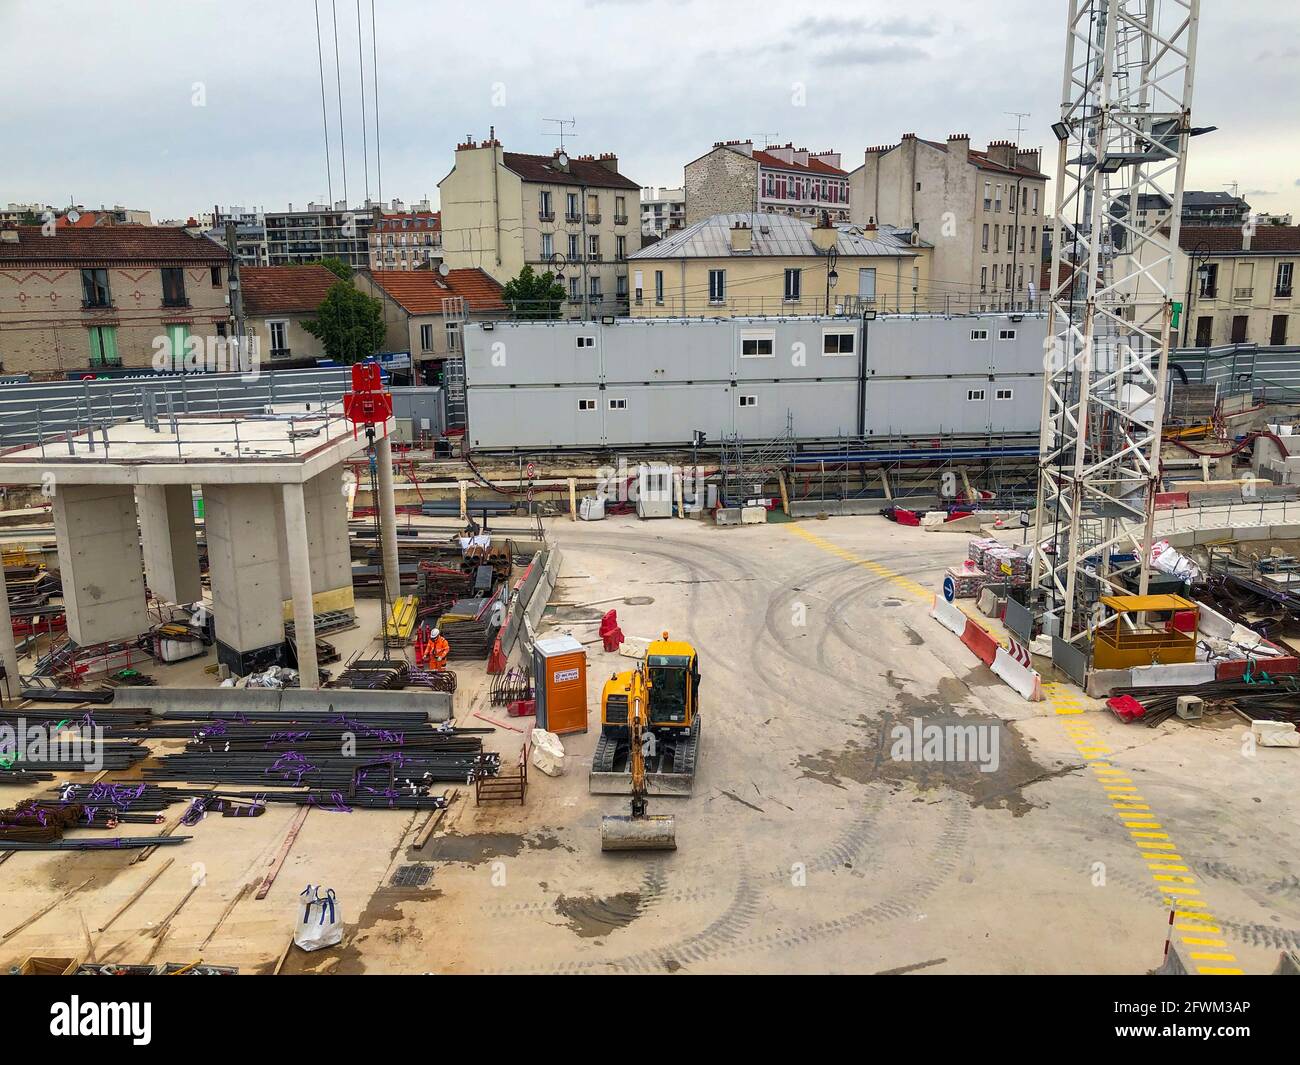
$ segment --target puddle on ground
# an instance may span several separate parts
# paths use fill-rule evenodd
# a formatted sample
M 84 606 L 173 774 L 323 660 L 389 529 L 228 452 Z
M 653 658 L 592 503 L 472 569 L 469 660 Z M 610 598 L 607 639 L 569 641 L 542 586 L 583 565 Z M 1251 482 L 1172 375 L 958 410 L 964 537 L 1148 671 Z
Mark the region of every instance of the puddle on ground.
M 640 915 L 642 907 L 641 892 L 625 892 L 609 896 L 559 896 L 554 903 L 555 911 L 565 918 L 570 928 L 580 937 L 591 938 L 602 936 L 628 925 Z
M 524 849 L 535 850 L 571 849 L 563 845 L 557 836 L 543 832 L 526 834 L 502 833 L 482 833 L 465 835 L 447 834 L 436 837 L 431 842 L 423 858 L 427 861 L 455 862 L 472 865 L 504 857 L 517 857 Z
M 894 712 L 881 715 L 864 714 L 858 719 L 867 734 L 862 740 L 850 740 L 840 748 L 800 756 L 796 763 L 802 777 L 838 788 L 884 782 L 900 791 L 909 784 L 923 793 L 946 788 L 967 795 L 973 807 L 1008 810 L 1018 818 L 1036 807 L 1022 793 L 1032 783 L 1077 771 L 1081 766 L 1059 761 L 1051 769 L 1035 761 L 1014 724 L 992 716 L 977 716 L 963 705 L 970 694 L 966 684 L 954 677 L 941 677 L 936 692 L 920 695 L 902 690 L 902 679 L 889 670 L 884 679 L 896 691 Z

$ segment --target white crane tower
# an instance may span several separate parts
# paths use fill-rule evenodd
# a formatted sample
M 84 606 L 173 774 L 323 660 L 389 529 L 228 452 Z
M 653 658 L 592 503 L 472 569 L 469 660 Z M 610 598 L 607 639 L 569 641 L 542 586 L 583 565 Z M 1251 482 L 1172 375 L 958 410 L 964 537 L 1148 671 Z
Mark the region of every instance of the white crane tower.
M 1190 120 L 1199 0 L 1070 0 L 1061 119 L 1053 125 L 1058 151 L 1050 296 L 1032 582 L 1044 590 L 1043 611 L 1061 638 L 1074 641 L 1089 631 L 1089 605 L 1098 595 L 1130 591 L 1123 578 L 1138 573 L 1139 594 L 1146 593 L 1159 467 L 1168 352 L 1177 316 L 1175 274 Z

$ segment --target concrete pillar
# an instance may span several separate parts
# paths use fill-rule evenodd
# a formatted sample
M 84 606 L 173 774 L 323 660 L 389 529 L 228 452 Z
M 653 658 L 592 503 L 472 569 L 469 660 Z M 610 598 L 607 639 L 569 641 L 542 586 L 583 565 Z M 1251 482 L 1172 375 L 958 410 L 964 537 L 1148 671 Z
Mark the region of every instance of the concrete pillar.
M 135 638 L 149 628 L 136 502 L 131 485 L 59 485 L 54 495 L 53 513 L 68 632 L 72 640 L 82 646 Z
M 158 599 L 171 603 L 188 604 L 201 600 L 203 592 L 194 520 L 192 491 L 189 485 L 140 485 L 134 491 L 139 512 L 145 571 L 149 588 Z
M 387 595 L 390 604 L 400 596 L 400 573 L 399 569 L 391 441 L 390 437 L 385 436 L 376 441 L 376 455 L 379 498 L 377 502 L 380 518 L 382 555 Z
M 285 534 L 292 591 L 295 638 L 301 689 L 319 689 L 319 670 L 316 651 L 311 566 L 306 503 L 303 483 L 287 483 L 282 486 Z
M 352 606 L 352 567 L 347 514 L 347 501 L 344 492 L 343 469 L 341 464 L 324 471 L 303 484 L 303 488 L 313 591 L 318 600 L 326 593 L 337 592 L 342 594 L 328 597 L 332 605 L 315 604 L 316 613 L 328 609 L 344 609 Z M 290 568 L 283 497 L 277 499 L 280 548 L 282 600 L 289 601 L 293 595 Z
M 282 499 L 280 485 L 204 485 L 205 520 L 218 659 L 240 676 L 281 663 L 284 639 L 282 610 L 277 501 Z
M 0 660 L 3 664 L 11 691 L 15 697 L 19 696 L 22 688 L 7 592 L 7 584 L 2 563 L 0 563 Z

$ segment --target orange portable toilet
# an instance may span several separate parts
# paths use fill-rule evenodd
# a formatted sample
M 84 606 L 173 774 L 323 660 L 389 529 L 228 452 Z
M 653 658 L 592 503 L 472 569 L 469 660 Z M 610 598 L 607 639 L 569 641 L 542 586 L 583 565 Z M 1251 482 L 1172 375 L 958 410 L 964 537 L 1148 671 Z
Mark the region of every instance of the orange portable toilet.
M 536 639 L 534 647 L 534 682 L 536 701 L 536 727 L 558 734 L 587 732 L 587 671 L 586 653 L 583 645 L 572 636 L 560 635 Z

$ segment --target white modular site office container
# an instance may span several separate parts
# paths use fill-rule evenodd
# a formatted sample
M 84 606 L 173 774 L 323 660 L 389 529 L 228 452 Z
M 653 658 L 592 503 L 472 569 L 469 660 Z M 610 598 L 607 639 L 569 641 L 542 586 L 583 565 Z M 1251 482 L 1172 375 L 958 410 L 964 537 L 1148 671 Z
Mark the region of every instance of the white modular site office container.
M 898 316 L 868 320 L 840 317 L 700 319 L 617 319 L 611 324 L 572 321 L 468 323 L 465 327 L 465 355 L 470 447 L 481 450 L 686 444 L 700 430 L 713 442 L 735 432 L 750 440 L 777 437 L 790 425 L 801 440 L 892 433 L 1037 433 L 1045 319 L 1040 315 Z

